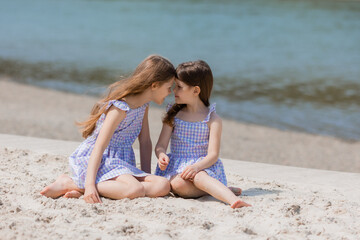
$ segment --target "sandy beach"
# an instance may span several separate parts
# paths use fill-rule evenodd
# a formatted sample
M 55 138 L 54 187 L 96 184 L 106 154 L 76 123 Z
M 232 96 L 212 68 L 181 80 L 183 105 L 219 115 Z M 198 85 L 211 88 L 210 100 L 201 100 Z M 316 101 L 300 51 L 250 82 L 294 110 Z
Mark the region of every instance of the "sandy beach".
M 235 210 L 209 196 L 196 199 L 182 199 L 171 195 L 158 199 L 142 198 L 133 200 L 125 199 L 116 201 L 102 198 L 103 204 L 89 205 L 81 199 L 50 199 L 38 194 L 42 188 L 53 181 L 62 173 L 69 173 L 67 158 L 82 139 L 73 121 L 84 120 L 97 98 L 60 92 L 17 83 L 2 77 L 0 86 L 0 239 L 183 239 L 358 239 L 360 235 L 360 155 L 360 142 L 349 142 L 334 138 L 279 130 L 224 119 L 221 153 L 230 186 L 237 186 L 243 189 L 242 199 L 254 206 Z M 164 109 L 152 107 L 150 111 L 150 124 L 152 141 L 154 146 L 161 128 L 161 118 Z
M 360 189 L 360 174 L 328 171 L 237 161 L 224 159 L 229 185 L 241 187 L 243 191 L 242 199 L 252 204 L 252 208 L 233 209 L 209 196 L 196 199 L 181 199 L 171 195 L 155 199 L 148 198 L 113 200 L 102 198 L 103 203 L 94 205 L 87 204 L 81 199 L 50 199 L 40 195 L 39 191 L 45 186 L 55 180 L 58 175 L 68 172 L 67 157 L 79 142 L 74 142 L 0 134 L 1 177 L 0 190 L 0 239 L 48 239 L 50 235 L 52 239 L 223 239 L 358 239 L 360 232 Z

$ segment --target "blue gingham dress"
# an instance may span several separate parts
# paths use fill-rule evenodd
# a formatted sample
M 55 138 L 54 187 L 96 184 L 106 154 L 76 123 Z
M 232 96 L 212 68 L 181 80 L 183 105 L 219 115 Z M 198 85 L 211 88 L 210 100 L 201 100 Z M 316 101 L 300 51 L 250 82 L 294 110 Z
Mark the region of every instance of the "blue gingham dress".
M 136 163 L 132 145 L 141 131 L 144 114 L 146 109 L 149 104 L 147 103 L 140 107 L 135 109 L 131 109 L 126 102 L 118 100 L 112 100 L 107 103 L 107 110 L 112 105 L 126 112 L 126 116 L 116 129 L 107 147 L 104 152 L 96 177 L 96 184 L 103 181 L 125 174 L 130 174 L 134 176 L 140 177 L 149 175 L 136 167 Z M 87 138 L 81 144 L 69 158 L 70 167 L 72 174 L 72 179 L 80 189 L 84 189 L 88 161 L 93 149 L 101 128 L 105 119 L 105 114 L 102 114 L 98 120 L 94 132 Z
M 186 167 L 195 163 L 203 159 L 207 155 L 209 140 L 209 128 L 207 124 L 210 119 L 212 112 L 215 112 L 215 104 L 212 104 L 209 108 L 209 112 L 207 116 L 203 121 L 197 122 L 188 122 L 180 119 L 175 116 L 174 121 L 174 128 L 171 136 L 170 153 L 168 154 L 170 161 L 166 169 L 163 172 L 157 165 L 155 175 L 162 176 L 170 180 L 174 176 L 183 172 Z M 221 160 L 219 159 L 212 166 L 203 170 L 210 176 L 220 181 L 226 186 L 227 182 L 223 165 Z M 169 111 L 171 106 L 167 106 Z

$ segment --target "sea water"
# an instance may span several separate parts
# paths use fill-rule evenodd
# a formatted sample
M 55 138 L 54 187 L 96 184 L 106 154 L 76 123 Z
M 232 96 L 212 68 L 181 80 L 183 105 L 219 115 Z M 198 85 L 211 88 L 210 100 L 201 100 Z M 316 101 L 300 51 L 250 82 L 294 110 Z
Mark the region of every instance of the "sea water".
M 167 1 L 61 0 L 8 0 L 0 3 L 0 74 L 10 76 L 17 80 L 37 85 L 80 93 L 98 94 L 104 91 L 104 86 L 116 80 L 120 76 L 127 76 L 147 55 L 155 53 L 167 57 L 176 65 L 185 61 L 203 59 L 211 66 L 215 79 L 212 101 L 217 103 L 217 112 L 222 116 L 245 122 L 286 129 L 333 136 L 351 140 L 360 140 L 360 1 L 292 0 Z

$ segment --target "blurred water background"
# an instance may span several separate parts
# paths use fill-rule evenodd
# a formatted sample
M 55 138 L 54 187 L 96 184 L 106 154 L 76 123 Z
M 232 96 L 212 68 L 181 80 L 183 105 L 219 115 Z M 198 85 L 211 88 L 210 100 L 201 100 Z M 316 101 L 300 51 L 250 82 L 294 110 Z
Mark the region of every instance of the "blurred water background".
M 212 101 L 217 103 L 217 111 L 221 116 L 245 122 L 279 128 L 333 136 L 349 140 L 360 140 L 360 1 L 302 0 L 279 0 L 169 1 L 61 0 L 6 0 L 1 2 L 0 13 L 0 75 L 7 75 L 18 81 L 51 88 L 79 93 L 98 94 L 104 92 L 104 87 L 115 80 L 118 75 L 127 76 L 147 55 L 155 53 L 165 56 L 176 65 L 184 61 L 202 59 L 208 62 L 213 71 L 215 79 Z

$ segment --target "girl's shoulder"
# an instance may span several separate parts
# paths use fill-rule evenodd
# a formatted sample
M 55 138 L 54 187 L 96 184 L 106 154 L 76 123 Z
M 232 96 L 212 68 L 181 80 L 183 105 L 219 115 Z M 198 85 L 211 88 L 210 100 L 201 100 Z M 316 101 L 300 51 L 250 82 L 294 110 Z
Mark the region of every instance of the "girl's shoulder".
M 124 101 L 120 100 L 111 100 L 107 102 L 107 106 L 106 109 L 108 109 L 112 106 L 116 107 L 117 108 L 126 112 L 130 111 L 131 109 L 128 104 Z
M 149 105 L 149 103 L 145 103 L 145 104 L 135 109 L 131 109 L 129 105 L 126 102 L 122 100 L 111 100 L 109 101 L 108 101 L 106 109 L 111 108 L 109 107 L 113 106 L 117 108 L 126 112 L 129 112 L 131 110 L 142 109 L 146 109 Z
M 215 108 L 215 104 L 212 109 L 211 107 L 208 115 L 208 119 L 209 118 L 207 122 L 206 122 L 209 128 L 212 129 L 221 129 L 222 127 L 222 120 L 220 116 L 216 113 Z
M 216 113 L 212 113 L 210 118 L 208 122 L 210 124 L 215 122 L 220 123 L 222 123 L 222 120 L 220 116 L 215 112 Z
M 217 115 L 216 110 L 216 103 L 214 103 L 209 106 L 209 111 L 204 121 L 205 122 L 211 122 L 215 120 L 218 121 L 220 120 L 221 122 L 221 118 Z

